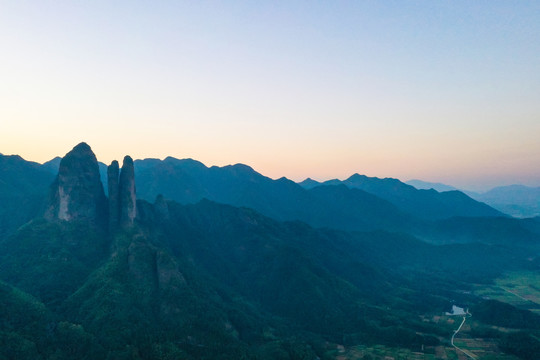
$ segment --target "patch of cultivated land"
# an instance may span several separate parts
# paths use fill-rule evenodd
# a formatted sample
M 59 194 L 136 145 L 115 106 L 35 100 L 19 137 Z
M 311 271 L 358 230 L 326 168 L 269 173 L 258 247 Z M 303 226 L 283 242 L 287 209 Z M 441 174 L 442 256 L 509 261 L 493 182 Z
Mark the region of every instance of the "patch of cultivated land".
M 519 308 L 526 309 L 534 312 L 540 315 L 540 272 L 515 272 L 506 274 L 505 276 L 496 280 L 494 285 L 477 285 L 474 294 L 487 299 L 493 299 L 510 304 Z
M 414 352 L 407 349 L 393 348 L 379 345 L 369 347 L 365 346 L 356 346 L 338 350 L 335 359 L 338 360 L 372 359 L 394 360 L 403 359 L 419 360 L 430 359 L 437 359 L 434 354 L 432 355 L 427 355 L 422 352 Z
M 470 360 L 470 358 L 452 347 L 443 345 L 426 347 L 423 352 L 416 352 L 406 349 L 394 348 L 379 345 L 371 347 L 361 346 L 354 346 L 335 353 L 335 360 L 355 360 L 359 359 L 384 360 L 436 360 L 440 359 L 455 360 Z M 504 355 L 500 353 L 494 341 L 490 339 L 467 339 L 459 342 L 459 346 L 472 352 L 478 360 L 520 360 L 516 357 L 511 355 Z
M 443 345 L 426 347 L 422 352 L 415 352 L 408 349 L 404 349 L 387 347 L 380 345 L 370 347 L 364 346 L 356 346 L 347 348 L 339 354 L 336 354 L 335 359 L 338 360 L 354 360 L 358 359 L 387 360 L 436 360 L 440 359 L 457 360 L 471 360 L 461 353 L 456 351 L 453 347 L 445 346 Z M 493 355 L 492 359 L 511 360 L 515 360 L 518 358 L 512 357 L 502 356 L 499 354 L 486 354 L 486 356 Z M 477 359 L 484 359 L 482 356 Z
M 505 355 L 501 353 L 494 339 L 488 338 L 474 338 L 471 334 L 471 327 L 477 326 L 473 316 L 467 319 L 460 331 L 454 338 L 454 344 L 460 348 L 475 356 L 476 359 L 483 360 L 491 359 L 512 360 L 517 360 L 517 357 L 510 355 Z M 470 360 L 470 357 L 452 347 L 444 347 L 444 354 L 440 348 L 437 354 L 437 359 L 449 359 Z M 442 325 L 447 324 L 454 325 L 456 328 L 461 323 L 463 316 L 441 316 L 438 321 Z M 503 330 L 502 328 L 498 328 L 499 330 Z
M 455 360 L 470 360 L 470 358 L 450 345 L 449 338 L 440 338 L 441 344 L 437 346 L 428 346 L 424 347 L 423 351 L 411 351 L 410 349 L 396 348 L 381 345 L 371 346 L 365 346 L 361 345 L 349 347 L 344 347 L 340 345 L 335 346 L 335 349 L 329 352 L 336 360 L 354 360 L 358 359 L 385 360 L 436 360 L 440 359 Z M 494 339 L 488 338 L 474 338 L 471 334 L 471 327 L 478 326 L 473 317 L 468 319 L 460 331 L 456 336 L 454 342 L 458 347 L 465 350 L 474 355 L 477 360 L 520 360 L 512 355 L 502 354 Z M 424 317 L 424 321 L 429 321 L 450 329 L 456 329 L 461 323 L 463 316 L 456 316 L 436 315 L 431 317 Z M 503 328 L 496 328 L 501 331 L 507 331 Z
M 464 325 L 459 333 L 454 340 L 455 345 L 475 356 L 476 359 L 481 360 L 501 359 L 502 360 L 518 360 L 518 358 L 512 355 L 503 354 L 498 347 L 495 339 L 487 338 L 474 338 L 471 333 L 471 327 L 477 326 L 476 322 L 470 320 L 472 319 L 467 319 L 467 321 Z M 471 359 L 459 351 L 459 355 L 458 359 L 466 359 L 470 360 Z M 501 331 L 507 331 L 503 328 L 495 328 Z

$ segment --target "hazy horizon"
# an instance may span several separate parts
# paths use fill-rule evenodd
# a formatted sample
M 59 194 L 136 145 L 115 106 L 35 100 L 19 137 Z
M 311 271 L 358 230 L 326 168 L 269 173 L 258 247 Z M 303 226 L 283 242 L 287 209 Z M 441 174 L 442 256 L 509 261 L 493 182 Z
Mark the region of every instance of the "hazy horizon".
M 517 184 L 540 187 L 540 101 L 540 3 L 532 1 L 379 2 L 375 1 L 317 3 L 300 1 L 291 3 L 191 2 L 133 3 L 128 1 L 80 3 L 50 1 L 0 2 L 0 79 L 0 153 L 20 155 L 27 160 L 43 162 L 66 153 L 81 140 L 91 145 L 99 160 L 108 163 L 129 153 L 133 158 L 193 158 L 210 166 L 243 163 L 272 178 L 284 176 L 298 182 L 308 177 L 323 181 L 334 178 L 343 179 L 355 173 L 371 176 L 438 182 L 469 190 L 486 190 L 495 186 Z
M 540 184 L 512 183 L 493 183 L 493 185 L 485 185 L 481 184 L 477 186 L 467 187 L 461 187 L 455 184 L 437 181 L 432 181 L 429 179 L 423 179 L 413 178 L 407 179 L 394 176 L 379 176 L 376 174 L 367 174 L 360 171 L 355 171 L 340 177 L 336 176 L 324 178 L 320 178 L 312 176 L 308 176 L 300 178 L 293 178 L 283 174 L 282 175 L 272 176 L 263 172 L 247 163 L 235 163 L 213 164 L 203 162 L 196 158 L 190 157 L 179 157 L 168 155 L 160 157 L 151 157 L 133 158 L 134 162 L 135 160 L 156 159 L 163 160 L 168 157 L 173 157 L 181 160 L 186 159 L 190 159 L 201 162 L 207 167 L 220 166 L 220 167 L 230 165 L 243 164 L 251 167 L 256 171 L 263 175 L 271 178 L 275 180 L 284 177 L 298 183 L 303 181 L 309 178 L 316 181 L 321 182 L 338 179 L 343 181 L 355 174 L 365 175 L 370 177 L 387 178 L 395 178 L 405 183 L 409 181 L 418 180 L 430 183 L 436 183 L 451 186 L 463 191 L 484 192 L 488 191 L 496 187 L 512 185 L 522 185 L 532 187 L 540 187 Z M 37 161 L 33 159 L 29 159 L 19 154 L 5 154 L 0 151 L 0 155 L 10 156 L 11 155 L 16 155 L 20 156 L 25 160 L 35 162 L 41 164 L 52 160 L 58 157 L 62 157 L 66 154 L 54 156 L 47 160 L 43 161 Z M 102 163 L 109 165 L 112 160 L 122 161 L 123 157 L 131 154 L 126 154 L 107 162 L 101 160 L 96 153 L 97 160 Z

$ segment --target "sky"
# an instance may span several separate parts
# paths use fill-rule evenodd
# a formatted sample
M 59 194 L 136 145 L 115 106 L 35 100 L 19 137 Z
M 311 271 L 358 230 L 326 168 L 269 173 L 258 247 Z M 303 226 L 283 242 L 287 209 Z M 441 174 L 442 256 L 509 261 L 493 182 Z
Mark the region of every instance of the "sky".
M 415 178 L 475 190 L 516 183 L 540 187 L 540 1 L 188 1 L 0 1 L 0 154 L 19 154 L 26 159 L 41 162 L 62 156 L 82 140 L 91 145 L 99 160 L 107 163 L 128 154 L 135 158 L 195 158 L 209 166 L 245 163 L 272 179 L 285 176 L 293 180 L 345 178 L 355 173 L 406 180 Z

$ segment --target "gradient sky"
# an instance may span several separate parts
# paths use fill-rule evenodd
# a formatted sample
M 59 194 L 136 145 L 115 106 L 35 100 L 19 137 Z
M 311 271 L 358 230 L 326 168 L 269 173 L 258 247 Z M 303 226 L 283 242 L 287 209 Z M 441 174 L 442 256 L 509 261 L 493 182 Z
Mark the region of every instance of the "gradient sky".
M 344 178 L 356 172 L 377 177 L 418 178 L 475 190 L 515 183 L 540 187 L 540 1 L 237 1 L 0 1 L 0 152 L 42 162 L 65 153 L 82 140 L 90 144 L 100 161 L 109 162 L 129 154 L 135 158 L 192 157 L 210 166 L 244 162 L 267 176 L 300 180 L 309 176 L 316 179 Z

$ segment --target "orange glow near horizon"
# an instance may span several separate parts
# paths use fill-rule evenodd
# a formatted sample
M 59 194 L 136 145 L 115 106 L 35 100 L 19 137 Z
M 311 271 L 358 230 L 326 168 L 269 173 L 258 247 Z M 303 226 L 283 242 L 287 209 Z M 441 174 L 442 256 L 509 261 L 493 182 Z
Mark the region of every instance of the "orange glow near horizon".
M 540 20 L 534 4 L 497 2 L 482 3 L 392 4 L 376 1 L 341 3 L 247 3 L 193 4 L 173 2 L 155 6 L 122 1 L 98 4 L 60 4 L 45 1 L 37 3 L 15 2 L 0 5 L 0 152 L 39 162 L 62 156 L 82 140 L 92 147 L 100 161 L 107 163 L 128 154 L 136 158 L 193 157 L 209 166 L 243 163 L 272 178 L 287 177 L 297 181 L 310 177 L 319 180 L 347 177 L 354 173 L 407 180 L 412 178 L 445 183 L 470 190 L 515 183 L 540 187 L 540 80 L 539 46 Z
M 192 158 L 201 162 L 208 166 L 222 166 L 239 163 L 247 164 L 264 175 L 276 179 L 284 176 L 295 181 L 301 181 L 308 177 L 319 181 L 323 181 L 335 178 L 344 179 L 355 173 L 378 177 L 393 177 L 405 181 L 415 178 L 429 181 L 445 183 L 465 189 L 486 189 L 494 186 L 520 183 L 531 186 L 538 186 L 539 182 L 535 170 L 523 171 L 532 160 L 519 153 L 519 148 L 513 153 L 504 153 L 488 147 L 470 156 L 463 147 L 460 153 L 424 151 L 421 147 L 414 152 L 413 146 L 408 146 L 408 152 L 400 152 L 384 146 L 380 148 L 365 146 L 361 152 L 349 151 L 348 144 L 342 144 L 331 149 L 303 146 L 300 151 L 294 151 L 290 144 L 282 144 L 280 149 L 263 143 L 249 151 L 224 145 L 220 143 L 203 149 L 195 143 L 167 141 L 155 144 L 135 138 L 120 145 L 115 139 L 105 139 L 97 134 L 95 140 L 83 139 L 72 142 L 62 139 L 47 139 L 41 142 L 28 139 L 28 143 L 3 143 L 4 147 L 12 152 L 1 151 L 6 155 L 17 154 L 28 160 L 42 163 L 58 156 L 62 156 L 80 141 L 85 141 L 91 146 L 99 161 L 109 164 L 113 160 L 120 160 L 127 154 L 135 159 L 154 158 L 163 159 L 168 156 L 179 158 Z M 464 157 L 469 161 L 461 161 Z

